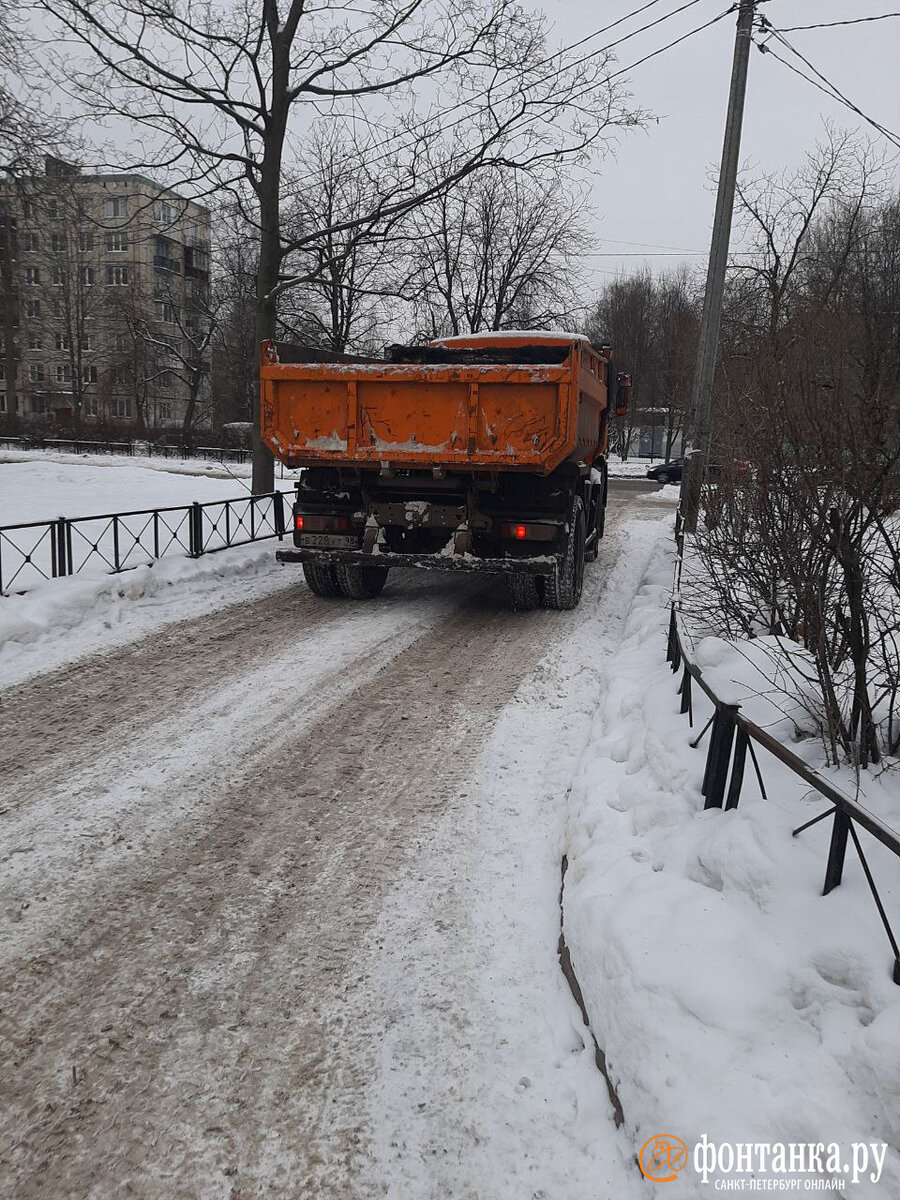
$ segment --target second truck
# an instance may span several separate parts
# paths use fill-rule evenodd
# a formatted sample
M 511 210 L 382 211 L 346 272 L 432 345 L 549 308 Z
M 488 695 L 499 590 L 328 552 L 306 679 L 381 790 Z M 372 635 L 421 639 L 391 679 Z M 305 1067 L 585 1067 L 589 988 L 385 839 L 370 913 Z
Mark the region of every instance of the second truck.
M 606 462 L 610 407 L 624 413 L 630 378 L 613 373 L 609 347 L 595 349 L 582 335 L 525 331 L 451 337 L 413 346 L 390 346 L 381 360 L 266 342 L 261 355 L 261 430 L 263 441 L 288 468 L 302 468 L 292 515 L 293 547 L 276 553 L 280 562 L 301 564 L 308 585 L 319 596 L 364 599 L 379 595 L 392 567 L 485 572 L 504 578 L 515 608 L 572 609 L 581 599 L 584 564 L 596 558 L 604 527 L 608 480 Z

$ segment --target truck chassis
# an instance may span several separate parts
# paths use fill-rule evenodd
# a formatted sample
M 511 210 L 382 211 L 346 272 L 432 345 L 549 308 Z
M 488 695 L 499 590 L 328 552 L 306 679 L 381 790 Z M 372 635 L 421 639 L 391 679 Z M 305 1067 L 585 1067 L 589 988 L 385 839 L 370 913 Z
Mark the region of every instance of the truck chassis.
M 319 467 L 307 469 L 301 478 L 293 511 L 293 548 L 277 551 L 279 562 L 302 564 L 308 585 L 318 596 L 368 599 L 380 594 L 392 566 L 443 571 L 492 573 L 505 579 L 514 608 L 574 609 L 581 598 L 584 564 L 596 558 L 604 529 L 607 488 L 606 464 L 601 457 L 592 466 L 568 463 L 548 475 L 432 471 Z

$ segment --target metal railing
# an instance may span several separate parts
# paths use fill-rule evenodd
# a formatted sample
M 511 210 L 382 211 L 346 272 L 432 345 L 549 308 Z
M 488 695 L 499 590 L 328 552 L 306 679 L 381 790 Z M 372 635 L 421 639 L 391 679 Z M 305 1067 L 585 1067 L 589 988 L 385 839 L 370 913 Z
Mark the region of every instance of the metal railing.
M 40 581 L 71 576 L 95 565 L 112 574 L 152 563 L 169 554 L 182 554 L 191 558 L 269 538 L 282 539 L 285 533 L 285 497 L 291 493 L 275 492 L 185 505 L 26 523 L 0 527 L 0 595 L 26 591 Z
M 748 752 L 754 769 L 762 798 L 767 799 L 764 781 L 754 744 L 763 748 L 830 803 L 832 807 L 793 830 L 794 837 L 822 821 L 833 816 L 832 829 L 822 895 L 826 895 L 841 883 L 849 837 L 852 841 L 893 953 L 892 980 L 900 986 L 900 950 L 858 835 L 857 825 L 900 858 L 900 833 L 823 777 L 777 739 L 745 715 L 739 705 L 722 701 L 704 679 L 702 671 L 690 658 L 681 626 L 677 599 L 672 599 L 667 646 L 667 659 L 674 673 L 683 672 L 678 694 L 681 698 L 680 710 L 693 726 L 693 686 L 699 687 L 713 705 L 713 714 L 691 745 L 697 747 L 711 729 L 701 792 L 705 799 L 704 808 L 729 810 L 737 807 L 741 794 Z M 685 537 L 678 521 L 676 525 L 677 558 L 675 596 L 679 596 Z
M 58 453 L 119 455 L 131 457 L 142 456 L 184 460 L 197 458 L 210 461 L 245 463 L 250 462 L 252 451 L 246 448 L 214 447 L 200 447 L 190 448 L 179 445 L 160 445 L 147 441 L 121 441 L 47 438 L 37 437 L 0 436 L 0 446 L 8 449 L 54 451 Z

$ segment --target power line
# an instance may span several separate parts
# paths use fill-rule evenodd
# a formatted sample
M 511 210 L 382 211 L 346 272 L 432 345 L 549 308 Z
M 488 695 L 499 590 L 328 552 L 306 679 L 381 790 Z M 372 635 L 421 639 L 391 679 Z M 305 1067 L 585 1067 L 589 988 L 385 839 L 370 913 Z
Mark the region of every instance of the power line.
M 674 247 L 669 245 L 638 242 L 604 236 L 599 239 L 603 244 L 621 244 L 661 250 L 676 251 L 686 253 L 706 253 L 706 251 L 700 252 L 680 247 Z
M 900 135 L 885 127 L 861 109 L 843 93 L 784 38 L 781 31 L 775 27 L 764 17 L 759 17 L 762 32 L 773 36 L 812 71 L 820 82 L 811 78 L 780 56 L 766 43 L 756 43 L 760 52 L 769 54 L 789 69 L 832 99 L 837 101 L 855 113 L 884 136 L 888 140 L 900 150 Z
M 414 131 L 424 129 L 431 123 L 462 109 L 467 109 L 472 102 L 491 93 L 491 88 L 484 88 L 440 113 L 422 119 L 408 127 L 377 142 L 366 148 L 366 165 L 370 166 L 386 160 L 392 156 L 388 154 L 370 158 L 371 152 L 404 138 Z M 568 69 L 583 65 L 600 53 L 607 52 L 635 36 L 647 31 L 694 6 L 702 0 L 687 0 L 684 4 L 626 35 L 568 64 Z M 650 0 L 650 2 L 612 23 L 587 35 L 576 42 L 561 48 L 534 65 L 538 68 L 557 60 L 563 55 L 649 8 L 661 0 Z M 692 30 L 632 64 L 605 77 L 604 84 L 624 74 L 696 33 L 700 32 L 733 11 L 733 6 L 717 17 Z M 468 112 L 441 128 L 442 133 L 461 125 L 470 119 L 472 113 Z M 555 78 L 559 73 L 557 68 L 535 81 L 539 85 Z M 298 195 L 307 189 L 302 187 L 297 189 L 285 189 L 281 194 L 287 197 Z M 593 83 L 576 94 L 571 99 L 579 99 L 595 88 Z M 507 94 L 496 98 L 501 101 L 511 99 L 518 91 L 515 87 Z M 540 120 L 540 114 L 532 114 L 527 121 Z M 401 150 L 416 142 L 397 148 Z
M 878 21 L 890 18 L 900 17 L 900 12 L 892 12 L 883 14 L 851 19 L 790 27 L 786 27 L 780 32 L 788 32 L 813 29 L 852 25 L 862 23 Z

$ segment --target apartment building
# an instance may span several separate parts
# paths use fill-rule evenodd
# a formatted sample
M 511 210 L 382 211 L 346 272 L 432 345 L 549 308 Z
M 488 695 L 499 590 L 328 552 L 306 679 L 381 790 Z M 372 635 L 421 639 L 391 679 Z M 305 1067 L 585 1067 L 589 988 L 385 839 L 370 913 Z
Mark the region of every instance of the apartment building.
M 181 425 L 187 411 L 199 425 L 210 404 L 209 357 L 206 346 L 209 323 L 210 215 L 206 208 L 137 174 L 86 174 L 70 164 L 48 158 L 44 175 L 0 183 L 0 419 L 46 424 L 105 425 L 118 422 L 149 433 Z

